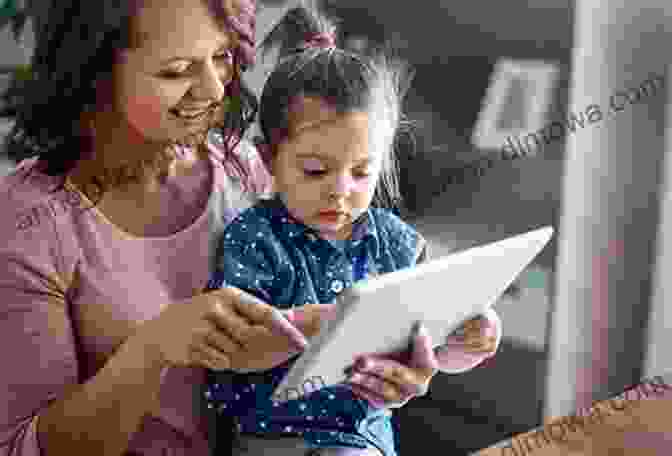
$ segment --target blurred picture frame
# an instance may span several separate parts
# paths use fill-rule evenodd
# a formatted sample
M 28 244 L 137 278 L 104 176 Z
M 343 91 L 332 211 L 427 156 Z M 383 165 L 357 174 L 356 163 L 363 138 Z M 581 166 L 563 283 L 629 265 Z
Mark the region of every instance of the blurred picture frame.
M 520 60 L 508 58 L 502 58 L 495 64 L 484 100 L 472 134 L 472 144 L 486 154 L 495 149 L 499 150 L 512 138 L 520 137 L 541 130 L 547 122 L 548 113 L 554 100 L 554 93 L 560 74 L 560 67 L 556 63 L 539 60 Z

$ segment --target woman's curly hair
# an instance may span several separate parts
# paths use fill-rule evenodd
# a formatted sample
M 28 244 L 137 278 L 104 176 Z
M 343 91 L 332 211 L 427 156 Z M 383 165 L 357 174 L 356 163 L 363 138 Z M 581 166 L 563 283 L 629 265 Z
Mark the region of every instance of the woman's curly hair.
M 49 2 L 45 23 L 36 32 L 36 45 L 31 64 L 32 78 L 25 84 L 13 129 L 5 139 L 5 149 L 10 159 L 16 163 L 37 156 L 38 169 L 43 173 L 64 178 L 53 192 L 64 189 L 67 176 L 81 160 L 89 158 L 93 155 L 91 134 L 82 125 L 82 116 L 96 105 L 96 99 L 100 96 L 100 81 L 109 81 L 113 67 L 121 51 L 137 47 L 138 37 L 133 35 L 132 20 L 142 6 L 143 0 L 60 0 Z M 234 32 L 236 47 L 234 55 L 235 70 L 232 82 L 227 85 L 224 101 L 227 105 L 227 111 L 216 119 L 212 119 L 210 132 L 218 131 L 225 139 L 212 145 L 222 149 L 224 162 L 235 167 L 246 184 L 249 176 L 249 171 L 234 152 L 241 138 L 254 120 L 258 107 L 256 96 L 241 80 L 241 74 L 254 63 L 255 49 L 255 0 L 201 0 L 221 27 Z M 170 153 L 165 153 L 131 163 L 124 170 L 115 170 L 116 176 L 94 176 L 91 182 L 98 197 L 95 206 L 105 192 L 118 185 L 137 180 L 148 172 L 157 172 L 160 176 L 170 160 Z M 198 146 L 200 152 L 208 153 L 205 144 L 208 134 L 201 134 L 180 143 Z

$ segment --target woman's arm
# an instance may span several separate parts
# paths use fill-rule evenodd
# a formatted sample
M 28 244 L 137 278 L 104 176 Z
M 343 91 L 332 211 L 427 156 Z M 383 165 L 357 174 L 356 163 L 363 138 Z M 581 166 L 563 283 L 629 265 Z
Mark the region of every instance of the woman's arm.
M 162 365 L 143 346 L 137 338 L 131 337 L 117 351 L 97 374 L 85 383 L 74 387 L 65 395 L 52 403 L 39 414 L 37 422 L 37 437 L 43 455 L 92 454 L 103 456 L 120 456 L 126 451 L 132 435 L 140 428 L 142 420 L 149 410 L 155 408 L 161 381 Z
M 124 452 L 131 436 L 139 427 L 141 418 L 154 405 L 159 387 L 161 369 L 136 337 L 121 346 L 96 376 L 81 385 L 74 329 L 69 315 L 71 311 L 65 298 L 68 287 L 55 239 L 49 236 L 48 224 L 44 224 L 32 233 L 1 233 L 4 243 L 0 245 L 0 354 L 0 456 L 19 456 L 89 454 L 119 456 Z

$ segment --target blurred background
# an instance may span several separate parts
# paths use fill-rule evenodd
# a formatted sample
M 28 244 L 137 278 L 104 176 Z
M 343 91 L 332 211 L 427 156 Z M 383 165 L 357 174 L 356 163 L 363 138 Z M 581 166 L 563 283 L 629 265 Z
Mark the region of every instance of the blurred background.
M 672 8 L 661 0 L 628 4 L 623 0 L 506 0 L 416 0 L 412 3 L 377 0 L 333 0 L 326 3 L 328 11 L 341 19 L 342 45 L 362 49 L 392 41 L 417 72 L 405 106 L 409 118 L 416 122 L 416 148 L 400 150 L 404 217 L 428 237 L 434 257 L 548 225 L 555 226 L 556 236 L 495 306 L 503 321 L 504 337 L 498 355 L 467 374 L 436 376 L 428 395 L 395 412 L 395 421 L 401 429 L 400 454 L 407 455 L 420 445 L 457 455 L 472 452 L 539 425 L 547 417 L 565 414 L 621 390 L 643 376 L 663 373 L 669 364 L 665 349 L 672 319 L 666 312 L 666 273 L 672 265 L 672 257 L 665 239 L 667 220 L 666 153 L 667 66 Z M 17 69 L 30 62 L 34 25 L 30 19 L 15 40 L 9 23 L 0 28 L 0 92 L 7 89 Z M 259 37 L 263 36 L 294 1 L 266 0 L 260 3 Z M 501 157 L 506 138 L 517 138 L 530 146 L 535 131 L 537 140 L 524 156 L 510 161 Z M 262 61 L 247 78 L 259 92 L 273 60 Z M 588 115 L 590 105 L 601 107 L 598 120 L 594 107 L 582 126 L 570 132 L 568 117 Z M 565 132 L 543 140 L 540 131 L 558 120 Z M 0 119 L 0 137 L 12 123 L 7 97 Z M 479 165 L 476 173 L 472 164 L 489 157 L 493 162 Z M 19 0 L 11 1 L 18 11 L 25 5 Z

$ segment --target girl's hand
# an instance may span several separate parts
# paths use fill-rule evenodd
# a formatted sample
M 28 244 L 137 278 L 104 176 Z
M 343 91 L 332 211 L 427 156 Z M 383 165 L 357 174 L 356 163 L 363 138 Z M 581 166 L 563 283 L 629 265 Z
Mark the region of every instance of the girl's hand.
M 355 394 L 364 399 L 368 400 L 373 407 L 380 408 L 397 408 L 402 406 L 412 398 L 426 394 L 431 379 L 436 373 L 438 369 L 438 361 L 432 349 L 431 338 L 424 327 L 420 325 L 416 331 L 411 353 L 396 353 L 384 355 L 371 355 L 358 357 L 350 370 L 350 374 L 347 380 Z
M 169 305 L 156 317 L 140 325 L 133 336 L 162 366 L 202 367 L 218 370 L 230 369 L 243 372 L 269 369 L 289 359 L 307 347 L 307 342 L 301 331 L 292 325 L 279 310 L 236 288 L 228 287 L 203 293 L 186 300 Z
M 485 316 L 480 316 L 467 321 L 456 331 L 454 335 L 448 337 L 448 345 L 452 344 L 459 343 L 463 348 L 466 353 L 476 353 L 490 355 L 495 353 L 497 346 L 497 336 L 492 334 L 488 330 L 494 328 L 494 323 Z
M 447 338 L 444 345 L 439 346 L 435 350 L 441 371 L 454 374 L 468 371 L 496 353 L 501 337 L 501 321 L 496 313 L 491 308 L 485 315 L 465 322 L 461 327 Z

